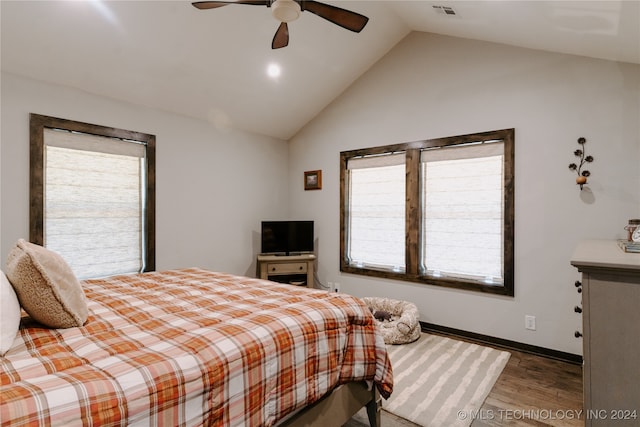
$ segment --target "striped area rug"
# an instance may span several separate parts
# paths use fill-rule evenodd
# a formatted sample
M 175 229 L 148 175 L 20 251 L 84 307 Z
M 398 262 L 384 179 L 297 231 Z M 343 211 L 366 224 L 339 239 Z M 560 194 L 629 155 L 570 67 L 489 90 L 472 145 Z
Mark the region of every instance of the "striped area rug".
M 510 353 L 445 337 L 423 333 L 418 341 L 410 344 L 387 346 L 394 373 L 394 391 L 389 400 L 383 402 L 383 409 L 425 427 L 468 427 L 473 420 L 473 414 L 480 410 L 483 403 L 509 359 Z

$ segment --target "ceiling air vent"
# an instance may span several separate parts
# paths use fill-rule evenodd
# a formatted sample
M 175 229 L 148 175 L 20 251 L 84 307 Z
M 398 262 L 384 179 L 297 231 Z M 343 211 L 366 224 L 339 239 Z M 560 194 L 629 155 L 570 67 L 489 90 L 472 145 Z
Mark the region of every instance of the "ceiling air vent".
M 447 15 L 452 15 L 452 16 L 456 15 L 456 11 L 451 7 L 447 6 L 436 5 L 432 5 L 433 8 L 437 13 Z

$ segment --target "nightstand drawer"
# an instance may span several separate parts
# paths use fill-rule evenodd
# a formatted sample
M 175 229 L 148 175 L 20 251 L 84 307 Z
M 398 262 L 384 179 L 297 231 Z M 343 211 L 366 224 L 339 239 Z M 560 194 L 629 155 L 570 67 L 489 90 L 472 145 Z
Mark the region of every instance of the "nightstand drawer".
M 267 274 L 280 274 L 303 273 L 307 272 L 307 262 L 293 262 L 291 263 L 271 263 L 267 264 Z

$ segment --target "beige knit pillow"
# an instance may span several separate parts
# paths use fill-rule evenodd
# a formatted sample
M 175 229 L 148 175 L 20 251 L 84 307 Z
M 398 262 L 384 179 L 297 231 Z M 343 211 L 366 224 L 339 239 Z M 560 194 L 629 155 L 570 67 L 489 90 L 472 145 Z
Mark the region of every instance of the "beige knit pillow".
M 20 239 L 9 253 L 5 272 L 14 289 L 23 308 L 33 319 L 46 326 L 54 328 L 65 328 L 81 326 L 86 322 L 88 311 L 83 289 L 69 266 L 60 255 L 41 246 L 30 243 Z

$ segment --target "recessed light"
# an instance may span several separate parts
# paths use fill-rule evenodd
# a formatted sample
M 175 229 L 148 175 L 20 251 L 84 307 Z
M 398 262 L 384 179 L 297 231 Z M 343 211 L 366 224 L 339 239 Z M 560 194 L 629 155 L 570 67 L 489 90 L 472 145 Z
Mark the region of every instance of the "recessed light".
M 272 78 L 274 79 L 278 78 L 281 74 L 281 68 L 278 64 L 274 63 L 270 63 L 267 68 L 267 75 Z

